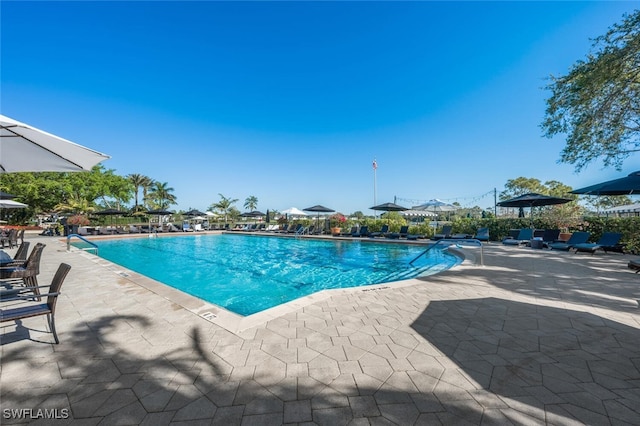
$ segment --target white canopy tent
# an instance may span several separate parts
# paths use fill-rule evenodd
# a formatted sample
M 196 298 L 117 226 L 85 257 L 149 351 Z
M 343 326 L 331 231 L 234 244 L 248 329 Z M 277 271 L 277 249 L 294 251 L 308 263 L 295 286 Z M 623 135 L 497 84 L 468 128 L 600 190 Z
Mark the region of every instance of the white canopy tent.
M 633 204 L 618 206 L 614 207 L 604 210 L 604 213 L 611 214 L 640 214 L 640 203 Z
M 399 212 L 402 216 L 409 217 L 432 217 L 437 216 L 437 214 L 433 212 L 427 210 L 415 209 L 410 209 L 405 211 Z
M 307 216 L 307 213 L 295 207 L 291 207 L 287 209 L 280 212 L 281 214 L 285 214 L 289 216 Z

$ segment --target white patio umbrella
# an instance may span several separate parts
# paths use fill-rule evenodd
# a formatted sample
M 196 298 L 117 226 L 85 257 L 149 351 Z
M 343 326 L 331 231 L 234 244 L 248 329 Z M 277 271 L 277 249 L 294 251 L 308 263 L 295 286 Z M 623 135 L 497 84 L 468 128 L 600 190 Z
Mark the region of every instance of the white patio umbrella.
M 11 200 L 0 200 L 0 208 L 10 209 L 17 208 L 25 208 L 29 206 L 25 204 Z
M 111 157 L 90 149 L 0 114 L 0 172 L 42 172 L 47 171 L 62 172 L 89 171 L 92 167 L 100 162 Z
M 441 200 L 437 199 L 432 199 L 423 204 L 412 208 L 418 210 L 425 210 L 430 211 L 435 213 L 442 212 L 447 212 L 456 210 L 457 208 L 456 206 L 449 204 Z

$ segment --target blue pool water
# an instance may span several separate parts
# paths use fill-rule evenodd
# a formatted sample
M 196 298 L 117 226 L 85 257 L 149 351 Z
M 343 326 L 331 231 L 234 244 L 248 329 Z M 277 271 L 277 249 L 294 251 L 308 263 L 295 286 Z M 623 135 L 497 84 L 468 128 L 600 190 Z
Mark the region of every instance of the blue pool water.
M 460 262 L 460 258 L 439 250 L 431 250 L 412 266 L 408 263 L 424 250 L 424 246 L 351 241 L 285 238 L 222 234 L 151 238 L 117 239 L 97 242 L 100 257 L 241 315 L 249 315 L 292 300 L 326 289 L 365 286 L 432 274 L 448 269 Z

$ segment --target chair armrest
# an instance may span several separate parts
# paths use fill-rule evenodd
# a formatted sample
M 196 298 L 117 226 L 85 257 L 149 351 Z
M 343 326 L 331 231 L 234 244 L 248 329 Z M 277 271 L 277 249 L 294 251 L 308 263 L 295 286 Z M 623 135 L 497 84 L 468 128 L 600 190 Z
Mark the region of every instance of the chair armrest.
M 33 294 L 29 295 L 22 295 L 10 296 L 10 298 L 0 298 L 0 301 L 4 300 L 5 301 L 10 301 L 14 302 L 18 300 L 30 300 L 35 298 L 39 298 L 53 296 L 57 296 L 61 294 L 62 293 L 56 292 L 54 293 Z

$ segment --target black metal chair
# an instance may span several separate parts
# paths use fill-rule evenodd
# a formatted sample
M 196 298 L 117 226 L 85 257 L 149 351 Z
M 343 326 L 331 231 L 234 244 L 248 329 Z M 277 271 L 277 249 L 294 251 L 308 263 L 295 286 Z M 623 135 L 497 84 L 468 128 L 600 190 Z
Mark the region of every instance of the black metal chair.
M 58 268 L 49 287 L 49 292 L 40 295 L 47 298 L 46 303 L 40 304 L 35 304 L 29 303 L 23 306 L 7 309 L 0 309 L 0 322 L 14 321 L 36 316 L 46 315 L 52 333 L 57 345 L 59 342 L 55 326 L 55 310 L 58 297 L 60 293 L 60 289 L 71 267 L 67 264 L 61 263 Z M 10 300 L 15 301 L 23 300 L 28 301 L 33 301 L 34 299 L 32 295 L 15 294 Z

